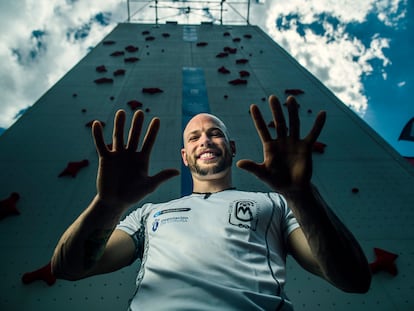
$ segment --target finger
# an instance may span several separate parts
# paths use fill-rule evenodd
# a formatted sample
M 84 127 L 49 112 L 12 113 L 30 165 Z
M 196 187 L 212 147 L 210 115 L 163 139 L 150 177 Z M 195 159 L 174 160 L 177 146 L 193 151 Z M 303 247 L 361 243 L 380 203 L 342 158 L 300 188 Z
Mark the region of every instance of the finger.
M 99 156 L 104 156 L 109 153 L 107 146 L 104 141 L 102 124 L 98 121 L 94 121 L 92 127 L 92 133 L 94 140 L 95 145 Z
M 166 169 L 153 176 L 152 177 L 153 183 L 156 189 L 156 187 L 157 187 L 164 182 L 171 178 L 176 176 L 180 174 L 180 173 L 178 170 L 174 169 Z
M 249 172 L 254 174 L 254 175 L 258 176 L 260 175 L 259 172 L 261 168 L 261 165 L 251 160 L 249 160 L 243 159 L 245 160 L 241 160 L 237 161 L 236 166 Z
M 134 113 L 134 114 L 129 133 L 127 146 L 127 150 L 133 151 L 137 150 L 142 129 L 144 118 L 144 113 L 140 110 Z
M 298 110 L 298 105 L 294 97 L 293 96 L 289 96 L 287 100 L 287 104 L 289 117 L 289 135 L 295 139 L 299 139 L 300 135 L 300 122 Z
M 141 151 L 143 153 L 149 155 L 155 142 L 156 138 L 160 125 L 160 120 L 157 118 L 153 118 L 151 121 L 150 125 L 148 127 L 145 137 L 144 137 L 142 146 Z
M 311 144 L 315 143 L 321 132 L 324 126 L 326 119 L 326 112 L 324 111 L 320 111 L 322 112 L 319 112 L 316 118 L 313 126 L 311 130 L 307 136 L 306 135 L 305 139 L 309 144 Z
M 272 112 L 274 122 L 276 127 L 277 137 L 281 138 L 282 137 L 286 137 L 287 135 L 287 130 L 286 123 L 282 109 L 281 105 L 277 97 L 273 95 L 272 94 L 269 98 L 269 105 Z
M 113 138 L 113 150 L 118 151 L 123 149 L 124 147 L 124 129 L 126 116 L 125 111 L 121 110 L 118 110 L 115 115 L 114 121 Z
M 266 142 L 271 140 L 272 139 L 269 132 L 266 124 L 259 109 L 256 105 L 251 105 L 250 109 L 251 115 L 257 131 L 262 142 Z

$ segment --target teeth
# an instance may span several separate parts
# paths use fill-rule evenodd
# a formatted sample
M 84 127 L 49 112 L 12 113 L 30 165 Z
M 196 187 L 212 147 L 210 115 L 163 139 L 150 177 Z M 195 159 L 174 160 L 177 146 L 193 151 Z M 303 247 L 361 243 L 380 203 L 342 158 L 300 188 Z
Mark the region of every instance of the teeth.
M 202 153 L 204 154 L 200 155 L 200 159 L 203 159 L 213 157 L 215 156 L 214 153 L 209 152 L 207 153 Z

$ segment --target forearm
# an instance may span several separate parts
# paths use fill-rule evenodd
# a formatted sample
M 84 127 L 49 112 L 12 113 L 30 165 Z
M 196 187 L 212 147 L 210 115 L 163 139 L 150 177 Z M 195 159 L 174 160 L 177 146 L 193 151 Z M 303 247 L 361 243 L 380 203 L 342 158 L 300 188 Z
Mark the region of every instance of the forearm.
M 65 279 L 74 280 L 82 278 L 88 275 L 88 273 L 100 259 L 104 252 L 106 244 L 114 229 L 123 214 L 124 209 L 118 209 L 107 206 L 96 196 L 88 207 L 65 232 L 62 236 L 57 245 L 51 260 L 53 273 L 56 277 Z
M 317 261 L 324 277 L 331 283 L 345 291 L 358 292 L 365 292 L 368 290 L 371 278 L 369 267 L 365 256 L 359 244 L 352 234 L 331 210 L 321 196 L 315 187 L 311 186 L 304 189 L 293 191 L 287 191 L 283 193 L 290 207 L 298 221 L 307 240 L 313 255 Z

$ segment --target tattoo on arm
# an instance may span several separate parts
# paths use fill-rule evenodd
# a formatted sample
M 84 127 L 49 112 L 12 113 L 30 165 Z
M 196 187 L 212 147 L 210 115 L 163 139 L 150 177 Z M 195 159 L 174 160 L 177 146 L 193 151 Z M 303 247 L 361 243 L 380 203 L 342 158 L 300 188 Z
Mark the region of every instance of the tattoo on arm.
M 106 244 L 113 231 L 114 230 L 104 230 L 98 229 L 93 232 L 86 241 L 84 247 L 84 265 L 85 269 L 91 269 L 96 263 L 100 259 L 104 252 Z

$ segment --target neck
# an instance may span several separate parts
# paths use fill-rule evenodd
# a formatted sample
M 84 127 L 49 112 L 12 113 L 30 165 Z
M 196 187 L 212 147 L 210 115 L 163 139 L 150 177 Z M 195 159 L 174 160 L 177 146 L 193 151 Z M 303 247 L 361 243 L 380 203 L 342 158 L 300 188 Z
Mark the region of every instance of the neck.
M 219 178 L 214 178 L 214 176 L 210 176 L 209 178 L 197 178 L 197 177 L 193 175 L 193 192 L 198 193 L 214 193 L 233 188 L 232 182 L 230 173 L 224 176 Z

